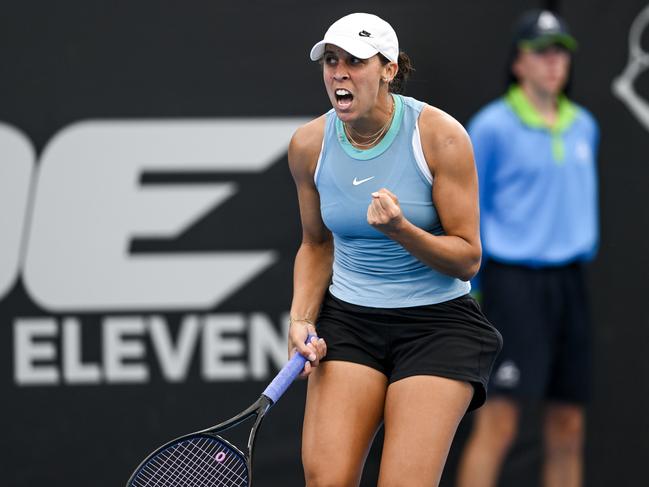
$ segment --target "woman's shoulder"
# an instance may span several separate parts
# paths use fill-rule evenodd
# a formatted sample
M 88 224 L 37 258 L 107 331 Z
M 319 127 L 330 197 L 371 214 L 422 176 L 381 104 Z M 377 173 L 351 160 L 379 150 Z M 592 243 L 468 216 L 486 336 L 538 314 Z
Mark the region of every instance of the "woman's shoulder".
M 461 123 L 445 111 L 427 104 L 422 110 L 419 119 L 420 136 L 423 150 L 432 172 L 442 164 L 448 163 L 453 164 L 460 160 L 471 160 L 466 154 L 470 154 L 471 146 L 469 136 Z
M 291 145 L 298 149 L 307 150 L 312 146 L 317 144 L 318 150 L 322 144 L 327 114 L 323 114 L 301 126 L 295 131 L 291 139 Z
M 323 140 L 327 115 L 324 114 L 298 128 L 292 136 L 289 146 L 288 154 L 290 167 L 294 169 L 303 169 L 314 170 L 322 147 Z
M 423 108 L 420 115 L 418 123 L 422 137 L 431 140 L 437 145 L 445 146 L 450 142 L 457 140 L 464 140 L 468 138 L 467 132 L 460 122 L 452 116 L 439 108 L 426 104 Z
M 319 152 L 321 147 L 324 135 L 327 114 L 324 114 L 299 127 L 294 133 L 291 139 L 289 147 L 289 152 L 306 153 L 317 151 Z

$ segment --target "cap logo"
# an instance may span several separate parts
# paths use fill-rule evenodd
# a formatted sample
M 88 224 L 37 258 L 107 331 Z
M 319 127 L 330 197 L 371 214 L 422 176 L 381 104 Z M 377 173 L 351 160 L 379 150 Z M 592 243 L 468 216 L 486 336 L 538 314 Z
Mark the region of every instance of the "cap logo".
M 558 20 L 551 12 L 547 11 L 543 11 L 540 15 L 537 22 L 537 26 L 542 30 L 555 30 L 559 29 L 559 24 Z
M 364 30 L 362 30 L 358 35 L 362 37 L 372 37 L 371 33 L 368 32 Z

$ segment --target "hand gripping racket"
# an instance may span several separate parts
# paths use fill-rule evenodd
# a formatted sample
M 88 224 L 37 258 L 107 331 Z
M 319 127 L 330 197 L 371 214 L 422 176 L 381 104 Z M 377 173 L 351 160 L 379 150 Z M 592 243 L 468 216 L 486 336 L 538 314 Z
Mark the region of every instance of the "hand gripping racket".
M 292 358 L 280 371 L 254 403 L 232 418 L 209 428 L 174 439 L 151 453 L 136 469 L 128 481 L 127 487 L 209 487 L 216 486 L 239 487 L 250 487 L 252 479 L 252 455 L 257 431 L 266 413 L 279 399 L 303 369 L 307 359 L 297 352 Z M 244 453 L 218 434 L 250 418 L 254 418 L 247 445 L 247 453 Z M 310 335 L 307 340 L 308 344 L 315 335 Z

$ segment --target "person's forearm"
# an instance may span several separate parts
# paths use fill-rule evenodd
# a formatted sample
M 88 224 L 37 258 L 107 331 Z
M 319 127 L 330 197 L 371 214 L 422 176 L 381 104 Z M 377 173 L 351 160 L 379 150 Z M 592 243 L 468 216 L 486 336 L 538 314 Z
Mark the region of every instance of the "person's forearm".
M 449 235 L 435 236 L 404 219 L 399 228 L 392 232 L 387 233 L 388 236 L 403 246 L 409 253 L 428 266 L 444 274 L 466 281 L 472 278 L 479 270 L 481 255 L 480 245 L 471 243 L 461 237 Z
M 314 324 L 318 314 L 323 298 L 331 278 L 333 257 L 333 241 L 328 241 L 321 243 L 302 243 L 296 255 L 294 269 L 294 289 L 290 315 L 292 320 L 307 319 Z

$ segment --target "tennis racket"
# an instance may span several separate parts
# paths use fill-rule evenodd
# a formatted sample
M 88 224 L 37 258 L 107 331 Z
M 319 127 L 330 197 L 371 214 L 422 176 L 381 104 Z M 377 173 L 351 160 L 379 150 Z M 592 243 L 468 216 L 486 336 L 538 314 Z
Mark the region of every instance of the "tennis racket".
M 177 438 L 161 446 L 147 457 L 136 469 L 128 481 L 127 487 L 207 487 L 216 486 L 239 487 L 250 487 L 252 480 L 252 457 L 256 434 L 265 415 L 272 405 L 276 403 L 302 370 L 306 362 L 306 358 L 296 352 L 253 404 L 232 418 L 209 428 Z M 248 439 L 246 454 L 218 434 L 251 418 L 254 419 Z M 315 335 L 310 335 L 307 340 L 308 344 Z

